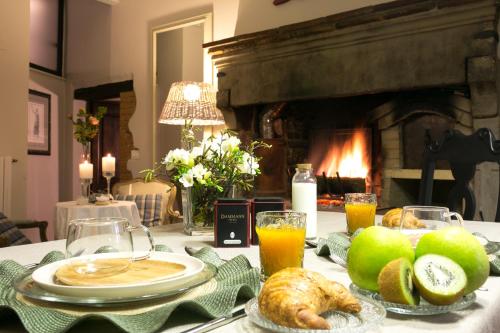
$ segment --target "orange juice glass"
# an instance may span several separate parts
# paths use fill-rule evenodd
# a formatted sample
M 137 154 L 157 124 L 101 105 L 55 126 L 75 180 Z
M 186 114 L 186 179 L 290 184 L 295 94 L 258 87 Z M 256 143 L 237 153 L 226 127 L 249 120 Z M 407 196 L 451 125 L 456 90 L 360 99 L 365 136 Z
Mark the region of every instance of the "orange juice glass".
M 261 276 L 264 280 L 273 274 L 282 269 L 289 267 L 302 267 L 303 263 L 304 250 L 306 226 L 306 213 L 290 211 L 268 211 L 266 212 L 259 212 L 256 216 L 256 229 L 259 239 L 259 248 L 261 268 Z
M 376 208 L 377 206 L 376 195 L 368 193 L 347 193 L 345 196 L 345 208 L 347 224 L 347 230 L 349 234 L 353 234 L 357 229 L 369 227 L 374 225 Z

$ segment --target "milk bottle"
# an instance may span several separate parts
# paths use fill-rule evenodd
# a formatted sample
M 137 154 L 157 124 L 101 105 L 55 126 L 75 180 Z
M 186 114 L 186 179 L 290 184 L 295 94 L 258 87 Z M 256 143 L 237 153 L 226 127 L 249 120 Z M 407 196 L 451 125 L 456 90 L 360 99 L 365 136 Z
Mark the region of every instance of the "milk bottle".
M 311 164 L 297 164 L 296 172 L 292 180 L 292 210 L 300 212 L 305 212 L 307 215 L 307 220 L 306 239 L 317 238 L 317 184 L 315 176 L 314 176 Z

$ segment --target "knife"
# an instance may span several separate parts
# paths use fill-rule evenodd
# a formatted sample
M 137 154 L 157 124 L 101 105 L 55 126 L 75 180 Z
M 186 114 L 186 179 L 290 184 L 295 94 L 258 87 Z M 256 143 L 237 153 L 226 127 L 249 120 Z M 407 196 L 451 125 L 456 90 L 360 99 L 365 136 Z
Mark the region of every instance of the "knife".
M 219 327 L 226 325 L 230 323 L 246 316 L 244 309 L 239 309 L 241 310 L 236 311 L 230 315 L 226 316 L 219 317 L 205 323 L 184 331 L 180 333 L 201 333 L 208 332 Z

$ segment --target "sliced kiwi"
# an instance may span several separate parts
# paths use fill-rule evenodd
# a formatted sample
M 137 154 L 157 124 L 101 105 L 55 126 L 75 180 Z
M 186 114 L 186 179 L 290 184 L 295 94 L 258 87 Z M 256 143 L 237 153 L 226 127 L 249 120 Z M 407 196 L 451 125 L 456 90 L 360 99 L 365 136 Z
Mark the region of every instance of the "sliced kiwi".
M 414 288 L 413 287 L 413 268 L 411 262 L 406 258 L 399 258 L 389 262 L 389 263 L 384 266 L 378 276 L 378 285 L 380 294 L 385 301 L 403 304 L 416 305 L 419 303 L 419 297 Z
M 449 258 L 439 255 L 433 254 L 430 254 L 419 257 L 414 264 L 414 282 L 422 297 L 431 304 L 440 305 L 448 305 L 454 303 L 463 296 L 465 288 L 467 284 L 467 277 L 462 267 Z

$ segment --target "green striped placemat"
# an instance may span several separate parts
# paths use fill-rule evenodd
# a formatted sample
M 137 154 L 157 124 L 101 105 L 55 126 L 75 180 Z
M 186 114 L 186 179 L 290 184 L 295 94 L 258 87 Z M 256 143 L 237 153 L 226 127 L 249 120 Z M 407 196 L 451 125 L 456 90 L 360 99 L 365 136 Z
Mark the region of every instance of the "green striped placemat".
M 23 325 L 29 332 L 50 333 L 64 332 L 79 323 L 86 320 L 99 319 L 109 321 L 127 332 L 155 332 L 166 323 L 175 309 L 180 309 L 175 313 L 194 313 L 213 318 L 231 313 L 238 299 L 249 299 L 257 295 L 260 287 L 259 274 L 258 270 L 252 267 L 246 257 L 238 256 L 224 263 L 211 248 L 204 248 L 193 255 L 208 264 L 213 265 L 217 268 L 217 273 L 209 282 L 186 293 L 160 301 L 156 300 L 146 303 L 136 304 L 132 303 L 126 306 L 97 308 L 46 302 L 31 300 L 18 294 L 12 286 L 12 282 L 19 276 L 27 271 L 25 267 L 11 260 L 0 261 L 0 315 L 8 309 L 13 310 L 19 317 Z M 41 264 L 46 264 L 65 258 L 61 252 L 51 252 L 42 260 Z M 164 247 L 156 250 L 168 250 Z

